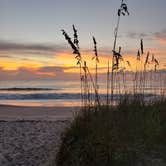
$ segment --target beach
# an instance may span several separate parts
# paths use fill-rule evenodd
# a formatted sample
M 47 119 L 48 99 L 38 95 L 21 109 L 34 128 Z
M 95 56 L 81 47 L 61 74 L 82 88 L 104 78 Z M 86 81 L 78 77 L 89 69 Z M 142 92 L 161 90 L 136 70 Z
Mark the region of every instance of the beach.
M 62 120 L 71 119 L 74 113 L 74 112 L 78 110 L 78 107 L 46 107 L 38 106 L 40 107 L 34 106 L 36 107 L 30 106 L 32 107 L 24 106 L 16 106 L 4 105 L 0 105 L 0 118 L 1 122 L 3 120 L 9 121 L 18 120 L 42 120 L 51 121 Z
M 70 125 L 70 120 L 71 122 L 74 112 L 79 108 L 67 107 L 33 107 L 13 106 L 1 105 L 0 108 L 0 165 L 7 166 L 13 165 L 14 166 L 43 166 L 52 165 L 55 159 L 56 154 L 58 146 L 59 146 L 60 142 L 61 135 L 65 128 Z

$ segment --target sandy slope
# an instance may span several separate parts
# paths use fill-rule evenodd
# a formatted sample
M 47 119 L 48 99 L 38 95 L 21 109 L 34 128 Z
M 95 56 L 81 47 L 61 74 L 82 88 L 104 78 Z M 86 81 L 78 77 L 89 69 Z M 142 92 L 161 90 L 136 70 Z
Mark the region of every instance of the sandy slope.
M 67 126 L 69 126 L 73 115 L 73 110 L 78 110 L 76 108 L 50 107 L 26 107 L 0 106 L 0 166 L 47 166 L 47 165 L 51 166 L 53 161 L 54 161 L 58 146 L 60 143 L 60 136 Z
M 60 137 L 65 128 L 70 123 L 67 121 L 18 121 L 2 122 L 1 120 L 0 125 L 0 166 L 49 166 L 53 165 L 58 147 L 60 143 Z

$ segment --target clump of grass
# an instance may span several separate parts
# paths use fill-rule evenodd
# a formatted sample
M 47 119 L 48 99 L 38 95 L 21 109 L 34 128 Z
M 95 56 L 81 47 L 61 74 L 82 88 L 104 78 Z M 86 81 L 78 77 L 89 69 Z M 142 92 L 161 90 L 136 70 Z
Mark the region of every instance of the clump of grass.
M 132 100 L 127 97 L 122 99 L 118 106 L 111 107 L 109 111 L 107 106 L 100 107 L 100 110 L 96 111 L 93 107 L 82 111 L 77 115 L 69 128 L 67 129 L 62 138 L 62 143 L 60 147 L 59 151 L 56 157 L 56 162 L 57 166 L 126 166 L 134 166 L 137 162 L 141 160 L 143 155 L 149 155 L 153 150 L 157 151 L 156 155 L 164 158 L 166 151 L 166 109 L 166 100 L 161 100 L 159 101 L 146 103 L 137 99 Z M 162 149 L 157 149 L 161 145 Z

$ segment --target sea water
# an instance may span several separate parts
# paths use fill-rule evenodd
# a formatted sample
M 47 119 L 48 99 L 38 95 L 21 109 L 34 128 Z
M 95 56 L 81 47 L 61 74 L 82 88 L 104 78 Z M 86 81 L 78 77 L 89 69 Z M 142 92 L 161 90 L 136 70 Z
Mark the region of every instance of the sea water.
M 9 81 L 0 81 L 0 104 L 10 105 L 29 106 L 80 106 L 81 102 L 80 87 L 80 81 L 71 81 L 49 80 L 35 80 L 31 81 L 23 80 L 13 80 Z M 166 73 L 164 72 L 154 78 L 150 79 L 151 77 L 147 75 L 149 78 L 144 89 L 144 93 L 145 93 L 147 97 L 152 97 L 152 95 L 161 95 L 161 90 L 164 91 L 166 87 L 165 81 L 166 79 Z M 120 77 L 118 83 L 114 84 L 114 99 L 118 99 L 123 93 L 133 94 L 134 76 L 125 76 L 125 83 L 122 77 Z M 99 89 L 100 99 L 104 102 L 106 99 L 106 94 L 107 90 L 106 89 L 107 85 L 106 83 L 106 79 L 99 79 L 98 85 Z M 94 93 L 93 86 L 89 84 L 89 89 L 91 94 L 93 100 L 94 98 Z

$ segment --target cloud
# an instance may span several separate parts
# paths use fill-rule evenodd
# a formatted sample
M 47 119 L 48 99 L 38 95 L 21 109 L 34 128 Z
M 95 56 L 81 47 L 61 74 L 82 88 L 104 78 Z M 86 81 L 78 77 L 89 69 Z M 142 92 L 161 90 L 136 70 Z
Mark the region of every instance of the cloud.
M 164 36 L 165 38 L 166 36 L 166 29 L 163 30 L 159 32 L 155 32 L 154 35 L 155 37 L 159 37 L 159 38 Z
M 144 33 L 130 32 L 127 33 L 126 37 L 133 39 L 134 37 L 134 39 L 139 38 L 146 38 L 148 40 L 156 40 L 160 43 L 158 44 L 162 44 L 166 45 L 166 29 L 164 29 L 158 32 L 150 33 Z
M 0 55 L 0 58 L 11 58 L 11 56 L 9 55 Z
M 68 78 L 74 79 L 75 75 L 78 75 L 79 71 L 78 67 L 76 63 L 75 55 L 72 54 L 72 50 L 69 46 L 61 44 L 57 45 L 41 44 L 22 44 L 14 43 L 10 42 L 0 41 L 0 46 L 1 70 L 0 77 L 2 73 L 4 79 L 44 79 L 70 79 Z M 112 51 L 111 47 L 98 47 L 99 58 L 100 62 L 98 65 L 100 69 L 98 73 L 105 73 L 108 62 L 108 58 L 111 64 L 112 55 Z M 87 65 L 89 66 L 92 73 L 96 72 L 95 71 L 95 61 L 92 61 L 92 57 L 94 56 L 93 45 L 91 49 L 83 48 L 81 50 L 82 55 L 83 59 L 87 61 Z M 137 49 L 122 49 L 122 53 L 125 59 L 130 61 L 134 63 L 137 53 Z M 151 54 L 154 54 L 157 59 L 162 62 L 162 67 L 165 60 L 161 58 L 165 58 L 166 52 L 165 50 L 155 50 L 151 48 L 146 47 L 144 52 L 150 51 Z M 163 39 L 163 35 L 162 34 L 166 31 L 157 32 L 150 35 L 154 37 L 154 38 L 158 38 Z M 27 56 L 21 53 L 25 51 L 30 52 L 34 52 L 34 54 Z M 11 51 L 9 54 L 3 53 L 4 49 L 6 51 Z M 14 54 L 13 51 L 17 51 L 21 54 Z M 40 52 L 45 56 L 38 56 Z M 48 52 L 52 55 L 51 56 L 46 54 L 44 54 Z M 129 36 L 132 36 L 138 35 L 136 33 Z M 7 57 L 7 56 L 11 56 L 11 59 Z M 144 34 L 145 37 L 148 34 Z
M 26 43 L 17 43 L 0 40 L 0 57 L 10 57 L 14 56 L 12 54 L 22 55 L 24 54 L 39 55 L 43 55 L 45 56 L 50 55 L 54 56 L 60 54 L 60 55 L 65 54 L 72 54 L 73 51 L 72 50 L 68 44 L 69 43 L 57 44 L 44 44 Z M 107 47 L 98 47 L 98 51 L 99 51 L 101 55 L 108 55 L 112 54 L 112 49 Z M 88 54 L 93 56 L 93 44 L 91 48 L 81 48 L 81 52 L 84 54 Z M 24 58 L 27 59 L 27 58 L 29 57 Z M 5 55 L 6 54 L 8 55 Z
M 161 44 L 166 45 L 166 29 L 164 30 L 163 30 L 160 32 L 156 32 L 153 34 L 156 40 Z
M 55 80 L 78 81 L 79 79 L 79 68 L 78 66 L 74 67 L 70 66 L 69 67 L 53 66 L 46 66 L 44 67 L 35 68 L 25 67 L 21 67 L 16 70 L 6 70 L 1 67 L 0 68 L 0 80 L 8 80 L 6 81 L 15 80 Z M 106 79 L 107 66 L 101 66 L 100 65 L 99 70 L 100 79 L 104 80 L 105 79 Z M 134 59 L 136 59 L 135 57 L 131 58 L 131 56 L 129 57 L 128 58 L 125 54 L 125 61 L 129 60 L 132 64 L 132 69 L 134 72 L 135 68 L 135 63 Z M 89 66 L 91 67 L 89 68 L 92 75 L 95 73 L 93 72 L 95 68 L 93 66 Z M 164 69 L 166 66 L 165 62 L 164 64 L 163 62 L 161 67 L 160 65 L 160 69 Z M 128 70 L 130 70 L 129 68 Z
M 1 40 L 0 43 L 0 52 L 15 52 L 20 53 L 37 54 L 46 54 L 44 53 L 50 54 L 54 54 L 59 52 L 63 52 L 64 50 L 68 50 L 65 45 L 66 44 L 58 44 L 60 45 L 54 44 L 56 45 L 50 44 L 42 44 L 26 43 L 17 43 L 5 41 Z
M 43 67 L 35 69 L 31 68 L 20 67 L 19 69 L 15 70 L 5 70 L 2 68 L 0 68 L 0 80 L 78 80 L 79 78 L 79 74 L 77 73 L 65 73 L 64 70 L 70 69 L 74 67 L 63 67 L 53 66 L 49 67 L 49 66 L 47 67 Z
M 134 39 L 132 38 L 144 38 L 149 36 L 149 34 L 145 33 L 140 33 L 132 32 L 128 32 L 126 36 L 126 37 Z

